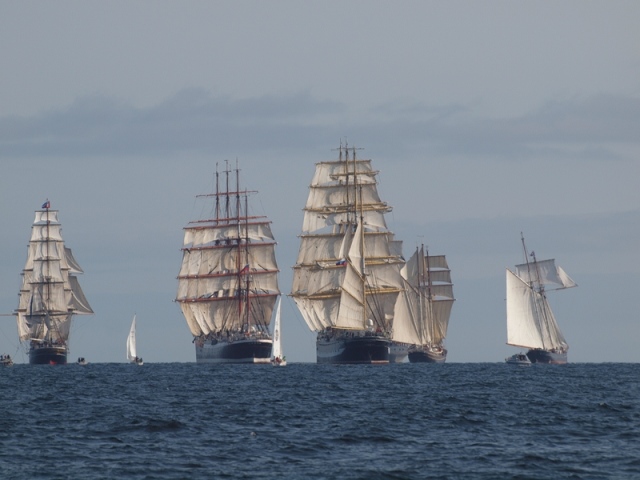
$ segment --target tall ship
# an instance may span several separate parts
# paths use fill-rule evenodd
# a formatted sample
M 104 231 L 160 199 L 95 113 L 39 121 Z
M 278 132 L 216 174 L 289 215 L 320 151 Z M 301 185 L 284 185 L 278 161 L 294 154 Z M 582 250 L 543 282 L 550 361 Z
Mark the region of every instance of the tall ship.
M 414 253 L 401 271 L 406 288 L 397 301 L 394 323 L 394 343 L 408 345 L 408 358 L 411 363 L 442 363 L 446 362 L 447 352 L 444 343 L 447 333 L 454 297 L 450 270 L 445 255 L 429 255 L 422 244 Z
M 35 219 L 32 226 L 26 263 L 22 273 L 22 284 L 19 294 L 19 303 L 16 312 L 19 339 L 27 346 L 30 364 L 67 364 L 69 336 L 74 315 L 85 315 L 94 313 L 80 286 L 77 275 L 84 273 L 69 248 L 65 246 L 61 233 L 61 225 L 58 219 L 58 211 L 50 209 L 50 203 L 47 199 L 40 209 L 35 211 Z
M 305 207 L 299 252 L 293 271 L 293 282 L 291 295 L 310 329 L 317 332 L 316 351 L 318 363 L 341 364 L 388 364 L 395 302 L 403 287 L 400 270 L 405 262 L 393 252 L 393 234 L 387 227 L 385 216 L 392 208 L 380 199 L 377 189 L 377 172 L 373 169 L 371 160 L 356 158 L 357 149 L 340 144 L 338 160 L 317 163 Z
M 271 320 L 276 301 L 280 294 L 277 277 L 279 272 L 275 255 L 275 240 L 267 216 L 249 216 L 248 196 L 258 192 L 240 189 L 240 170 L 236 167 L 232 172 L 227 163 L 222 180 L 216 166 L 215 193 L 198 195 L 207 205 L 203 218 L 189 222 L 184 229 L 183 256 L 178 279 L 177 300 L 193 337 L 197 363 L 269 363 L 272 351 Z
M 566 342 L 548 302 L 546 292 L 550 290 L 557 290 L 570 288 L 578 286 L 561 267 L 556 267 L 554 259 L 544 260 L 537 260 L 535 252 L 528 253 L 523 235 L 521 234 L 525 263 L 516 265 L 514 271 L 506 269 L 507 344 L 529 349 L 526 354 L 531 363 L 558 364 L 566 364 L 569 346 Z

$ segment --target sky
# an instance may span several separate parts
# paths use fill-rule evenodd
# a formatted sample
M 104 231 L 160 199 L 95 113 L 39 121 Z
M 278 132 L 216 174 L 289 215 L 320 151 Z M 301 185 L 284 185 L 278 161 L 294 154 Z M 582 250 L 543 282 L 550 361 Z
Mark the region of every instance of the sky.
M 278 245 L 284 352 L 289 362 L 315 362 L 315 339 L 288 295 L 299 243 L 304 206 L 316 162 L 335 159 L 340 142 L 348 142 L 379 171 L 379 194 L 393 209 L 387 220 L 409 256 L 422 243 L 433 253 L 448 256 L 456 297 L 446 342 L 449 362 L 499 362 L 519 349 L 506 345 L 505 269 L 523 261 L 521 231 L 539 259 L 552 258 L 577 282 L 578 288 L 548 294 L 552 309 L 570 346 L 570 362 L 640 362 L 640 317 L 635 303 L 640 274 L 640 5 L 637 1 L 374 1 L 273 1 L 105 2 L 65 1 L 0 1 L 0 311 L 0 352 L 11 354 L 18 363 L 29 361 L 18 341 L 14 316 L 34 211 L 47 199 L 59 213 L 64 239 L 85 271 L 79 281 L 96 314 L 75 320 L 70 341 L 70 360 L 83 356 L 90 362 L 123 362 L 130 321 L 137 314 L 138 352 L 147 362 L 195 362 L 192 338 L 175 299 L 184 225 L 199 216 L 195 195 L 213 191 L 215 166 L 238 162 L 243 186 L 260 192 L 251 198 L 253 213 L 269 216 Z

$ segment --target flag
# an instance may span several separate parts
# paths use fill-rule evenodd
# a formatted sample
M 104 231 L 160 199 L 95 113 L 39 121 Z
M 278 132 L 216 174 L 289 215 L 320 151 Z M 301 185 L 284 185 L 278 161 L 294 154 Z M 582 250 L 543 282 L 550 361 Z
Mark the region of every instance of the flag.
M 240 274 L 244 274 L 249 272 L 249 264 L 246 265 L 241 269 Z
M 41 208 L 45 209 L 49 209 L 50 207 L 50 203 L 48 199 L 45 203 L 43 203 Z
M 342 266 L 346 265 L 347 262 L 345 258 L 343 258 L 339 260 L 335 263 L 337 264 L 335 265 Z

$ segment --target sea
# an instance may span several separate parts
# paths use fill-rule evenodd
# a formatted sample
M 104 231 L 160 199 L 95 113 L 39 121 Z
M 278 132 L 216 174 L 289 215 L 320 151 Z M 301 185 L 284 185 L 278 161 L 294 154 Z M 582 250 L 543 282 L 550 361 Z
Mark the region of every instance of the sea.
M 199 365 L 194 363 L 96 364 L 85 365 L 0 367 L 0 479 L 474 479 L 640 479 L 640 364 L 606 363 L 520 366 L 498 363 L 395 364 L 386 366 L 348 365 L 337 366 L 302 363 L 276 368 L 269 365 Z

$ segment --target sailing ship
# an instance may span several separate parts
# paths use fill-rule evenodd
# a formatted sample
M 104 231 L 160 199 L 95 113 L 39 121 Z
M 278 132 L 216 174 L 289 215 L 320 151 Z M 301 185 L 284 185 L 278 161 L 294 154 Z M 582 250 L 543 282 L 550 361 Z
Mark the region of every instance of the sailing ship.
M 317 163 L 304 210 L 304 218 L 299 252 L 295 266 L 291 294 L 309 328 L 317 333 L 316 348 L 317 362 L 338 364 L 351 363 L 388 363 L 395 301 L 403 287 L 400 269 L 405 262 L 393 252 L 393 233 L 387 228 L 385 216 L 392 208 L 380 199 L 377 189 L 377 172 L 373 169 L 371 160 L 356 158 L 356 149 L 340 144 L 339 159 Z
M 570 288 L 578 286 L 561 267 L 556 267 L 554 259 L 544 260 L 537 260 L 535 252 L 528 253 L 523 235 L 521 234 L 522 244 L 526 263 L 516 265 L 514 271 L 506 269 L 507 345 L 529 348 L 526 355 L 532 363 L 559 364 L 567 364 L 567 355 L 569 347 L 558 325 L 547 299 L 547 286 L 551 286 L 555 290 Z
M 281 301 L 280 297 L 278 300 L 273 327 L 273 343 L 272 348 L 271 361 L 272 365 L 277 366 L 287 366 L 286 358 L 283 354 L 282 346 L 281 331 L 281 314 L 280 316 L 281 308 Z
M 270 226 L 271 222 L 264 216 L 249 216 L 248 196 L 256 191 L 240 190 L 240 170 L 231 171 L 227 163 L 224 173 L 224 185 L 220 186 L 220 176 L 216 166 L 215 193 L 196 196 L 208 200 L 210 210 L 206 217 L 189 223 L 185 228 L 182 265 L 178 277 L 177 300 L 193 337 L 197 363 L 269 363 L 272 351 L 272 339 L 269 330 L 275 303 L 280 294 L 277 281 L 278 269 L 275 256 L 275 242 Z M 230 187 L 231 175 L 235 171 L 235 188 Z
M 61 225 L 58 219 L 58 211 L 50 209 L 50 203 L 47 199 L 40 209 L 35 211 L 35 219 L 33 223 L 26 264 L 22 272 L 22 284 L 19 295 L 19 304 L 16 310 L 19 339 L 28 346 L 29 364 L 67 364 L 69 337 L 73 316 L 91 314 L 93 312 L 78 282 L 77 275 L 83 272 L 69 248 L 65 247 L 61 232 Z
M 446 362 L 447 350 L 444 345 L 453 303 L 455 301 L 450 271 L 445 255 L 429 255 L 423 246 L 418 247 L 401 272 L 405 282 L 405 289 L 399 297 L 396 306 L 393 335 L 394 343 L 409 344 L 408 356 L 410 363 L 442 363 Z
M 138 365 L 143 365 L 143 359 L 137 355 L 136 338 L 136 315 L 134 314 L 130 329 L 129 334 L 126 341 L 126 355 L 127 359 L 130 363 L 134 363 Z

